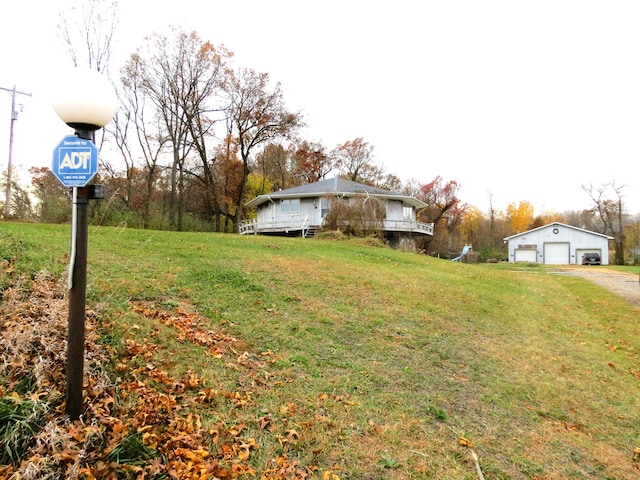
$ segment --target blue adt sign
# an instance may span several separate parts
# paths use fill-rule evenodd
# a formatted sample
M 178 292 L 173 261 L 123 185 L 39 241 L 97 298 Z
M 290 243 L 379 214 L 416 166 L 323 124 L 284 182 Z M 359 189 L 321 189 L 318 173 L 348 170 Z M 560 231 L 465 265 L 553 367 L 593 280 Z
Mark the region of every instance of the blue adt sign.
M 89 140 L 82 139 L 76 136 L 70 135 L 63 138 L 54 150 L 52 166 L 52 171 L 64 187 L 85 187 L 98 171 L 98 151 L 95 145 Z

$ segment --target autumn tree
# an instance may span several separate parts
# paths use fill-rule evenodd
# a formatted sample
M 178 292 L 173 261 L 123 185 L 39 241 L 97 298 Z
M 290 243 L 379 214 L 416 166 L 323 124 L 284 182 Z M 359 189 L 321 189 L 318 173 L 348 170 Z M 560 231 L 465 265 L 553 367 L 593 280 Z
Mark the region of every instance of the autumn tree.
M 31 196 L 29 193 L 28 189 L 25 188 L 13 177 L 9 183 L 7 172 L 4 172 L 1 177 L 1 183 L 8 186 L 9 198 L 9 208 L 8 210 L 12 212 L 12 217 L 23 220 L 30 220 L 34 215 L 34 207 Z M 0 210 L 5 211 L 4 205 L 0 204 Z
M 16 184 L 12 190 L 12 202 L 14 215 L 18 218 L 25 220 L 32 220 L 34 216 L 34 206 L 30 195 L 27 189 L 26 189 L 21 185 Z
M 378 188 L 382 188 L 388 190 L 396 192 L 401 192 L 404 188 L 402 180 L 394 174 L 388 173 L 384 174 L 379 178 L 374 186 Z
M 274 185 L 270 179 L 258 170 L 254 170 L 249 175 L 245 187 L 245 198 L 249 201 L 260 195 L 274 191 Z
M 43 223 L 57 223 L 69 221 L 71 212 L 69 189 L 62 185 L 49 168 L 43 167 L 31 167 L 29 171 L 31 178 L 32 191 L 37 203 L 36 217 Z
M 422 186 L 416 197 L 428 205 L 428 207 L 419 212 L 420 220 L 425 222 L 434 224 L 434 236 L 425 236 L 423 248 L 426 252 L 447 254 L 458 249 L 457 228 L 460 224 L 464 213 L 466 209 L 466 205 L 462 203 L 458 195 L 460 186 L 456 181 L 452 180 L 445 183 L 441 176 L 437 176 L 434 180 Z
M 488 214 L 489 228 L 489 239 L 488 250 L 492 251 L 497 250 L 504 237 L 508 236 L 508 228 L 501 228 L 501 223 L 507 223 L 505 222 L 501 222 L 501 213 L 496 206 L 493 199 L 493 192 L 487 192 L 489 204 Z
M 566 219 L 564 215 L 560 213 L 552 211 L 545 211 L 540 214 L 535 216 L 532 223 L 529 227 L 529 229 L 539 228 L 550 223 L 557 222 L 566 223 Z
M 277 190 L 288 188 L 291 181 L 293 160 L 291 151 L 279 143 L 269 143 L 264 148 L 256 157 L 256 167 L 262 179 L 262 183 L 257 194 L 269 193 L 272 189 Z M 270 187 L 266 186 L 270 183 Z
M 232 232 L 235 223 L 236 215 L 236 200 L 240 194 L 239 191 L 242 187 L 243 173 L 243 163 L 238 157 L 238 147 L 236 141 L 231 135 L 227 135 L 222 143 L 217 146 L 214 153 L 217 159 L 216 165 L 216 169 L 218 180 L 216 187 L 220 208 L 215 217 L 216 231 Z
M 477 248 L 484 243 L 488 235 L 486 218 L 483 213 L 479 208 L 470 205 L 466 210 L 463 216 L 459 229 L 463 240 L 465 244 L 470 244 Z
M 507 206 L 506 211 L 509 229 L 509 235 L 524 232 L 530 229 L 534 218 L 534 207 L 529 201 L 521 201 L 517 204 L 511 201 Z
M 282 89 L 279 82 L 272 90 L 269 85 L 269 76 L 265 73 L 258 73 L 251 69 L 244 68 L 236 72 L 229 72 L 224 86 L 228 101 L 227 120 L 227 131 L 235 138 L 243 167 L 241 184 L 236 203 L 235 229 L 237 229 L 242 218 L 245 195 L 245 188 L 250 170 L 250 158 L 255 149 L 261 145 L 284 138 L 293 139 L 299 128 L 303 126 L 301 114 L 289 111 L 285 106 Z
M 381 167 L 375 165 L 373 158 L 374 147 L 367 142 L 361 137 L 354 139 L 337 146 L 330 154 L 334 167 L 338 170 L 341 177 L 352 181 L 366 184 L 375 185 L 377 180 L 382 175 Z
M 294 177 L 301 179 L 302 183 L 313 183 L 324 179 L 333 169 L 331 158 L 325 147 L 319 143 L 315 142 L 304 141 L 297 146 L 293 156 L 294 167 L 293 172 Z

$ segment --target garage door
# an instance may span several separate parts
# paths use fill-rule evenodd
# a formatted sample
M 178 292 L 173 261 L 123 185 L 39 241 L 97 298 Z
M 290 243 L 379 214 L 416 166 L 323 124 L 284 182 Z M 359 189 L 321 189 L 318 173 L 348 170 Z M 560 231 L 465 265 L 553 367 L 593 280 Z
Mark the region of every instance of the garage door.
M 570 245 L 569 243 L 544 243 L 544 264 L 558 264 L 565 265 L 570 263 L 569 259 Z
M 524 262 L 535 263 L 537 260 L 537 250 L 533 249 L 515 249 L 514 254 L 515 262 Z
M 599 249 L 576 249 L 576 263 L 581 265 L 582 261 L 582 257 L 583 257 L 585 253 L 597 253 L 601 256 L 601 250 Z

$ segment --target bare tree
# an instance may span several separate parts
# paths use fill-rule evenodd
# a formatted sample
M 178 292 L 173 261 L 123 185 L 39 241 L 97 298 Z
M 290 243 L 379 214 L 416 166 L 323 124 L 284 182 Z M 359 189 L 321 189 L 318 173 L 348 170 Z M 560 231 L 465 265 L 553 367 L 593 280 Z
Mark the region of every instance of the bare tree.
M 267 73 L 258 73 L 251 69 L 240 69 L 237 73 L 229 72 L 225 87 L 229 104 L 227 123 L 228 132 L 235 138 L 243 165 L 242 181 L 236 204 L 236 216 L 234 229 L 237 229 L 242 218 L 245 195 L 245 187 L 250 170 L 250 157 L 255 148 L 262 144 L 285 138 L 291 139 L 303 125 L 300 113 L 288 111 L 285 106 L 281 87 L 278 83 L 272 91 L 269 87 L 269 78 Z
M 209 153 L 208 141 L 214 137 L 214 125 L 224 117 L 220 114 L 223 110 L 221 97 L 227 60 L 233 55 L 222 46 L 216 48 L 208 42 L 201 42 L 199 38 L 193 36 L 190 40 L 193 53 L 185 58 L 185 63 L 182 73 L 183 77 L 182 81 L 189 86 L 178 99 L 181 110 L 187 113 L 187 125 L 194 148 L 200 161 L 198 167 L 195 171 L 190 172 L 199 182 L 204 193 L 202 200 L 204 204 L 204 215 L 210 222 L 219 210 L 220 199 L 218 194 L 220 190 L 216 185 L 216 167 L 217 155 Z
M 640 212 L 631 219 L 625 230 L 625 234 L 628 244 L 628 250 L 631 254 L 633 265 L 637 265 L 640 261 Z
M 624 195 L 623 192 L 624 186 L 615 186 L 615 180 L 596 188 L 592 184 L 586 185 L 582 185 L 583 190 L 588 194 L 592 201 L 594 210 L 602 224 L 602 232 L 614 237 L 614 260 L 615 264 L 624 265 L 625 236 L 624 225 L 624 218 L 625 214 L 623 200 Z M 609 193 L 613 193 L 615 200 L 609 197 Z
M 221 77 L 225 58 L 231 55 L 223 48 L 216 50 L 209 42 L 203 42 L 195 32 L 186 32 L 176 28 L 171 38 L 157 34 L 150 38 L 144 49 L 138 49 L 136 61 L 140 63 L 141 86 L 154 105 L 168 143 L 171 147 L 171 165 L 169 207 L 169 221 L 172 228 L 182 230 L 185 207 L 185 174 L 195 174 L 196 169 L 187 167 L 192 152 L 200 159 L 201 180 L 207 187 L 209 208 L 213 210 L 214 186 L 214 175 L 211 167 L 214 157 L 210 157 L 206 139 L 213 135 L 213 125 L 215 121 L 209 115 L 218 110 L 212 102 L 221 87 Z
M 128 208 L 135 210 L 141 208 L 141 226 L 149 229 L 150 223 L 152 201 L 161 167 L 160 159 L 168 139 L 164 132 L 161 120 L 143 85 L 144 79 L 143 71 L 144 65 L 139 56 L 135 53 L 129 59 L 121 71 L 121 81 L 122 87 L 119 95 L 120 105 L 114 121 L 106 127 L 112 136 L 124 162 L 126 183 L 123 191 L 116 192 Z M 141 193 L 134 178 L 141 173 L 144 178 L 144 187 Z
M 100 72 L 107 72 L 109 63 L 113 52 L 113 45 L 117 24 L 117 2 L 109 0 L 76 0 L 72 6 L 59 14 L 59 36 L 66 48 L 75 66 L 86 66 Z
M 406 181 L 405 181 L 402 187 L 402 193 L 417 198 L 421 191 L 423 183 L 413 177 Z
M 110 0 L 75 0 L 72 6 L 59 13 L 58 35 L 71 59 L 76 67 L 84 66 L 108 76 L 109 64 L 114 50 L 114 39 L 118 22 L 117 17 L 117 2 Z M 94 133 L 94 141 L 100 149 L 104 141 L 105 130 L 101 129 Z

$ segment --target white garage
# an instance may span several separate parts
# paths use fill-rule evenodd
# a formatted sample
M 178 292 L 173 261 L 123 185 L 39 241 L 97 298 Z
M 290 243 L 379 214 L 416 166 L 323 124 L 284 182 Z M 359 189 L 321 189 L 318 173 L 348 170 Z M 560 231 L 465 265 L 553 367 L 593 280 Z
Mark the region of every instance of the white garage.
M 600 253 L 602 265 L 608 264 L 609 249 L 608 244 L 613 237 L 557 222 L 550 224 L 505 238 L 504 242 L 509 244 L 509 261 L 518 262 L 540 263 L 554 265 L 581 264 L 583 255 L 588 252 Z

